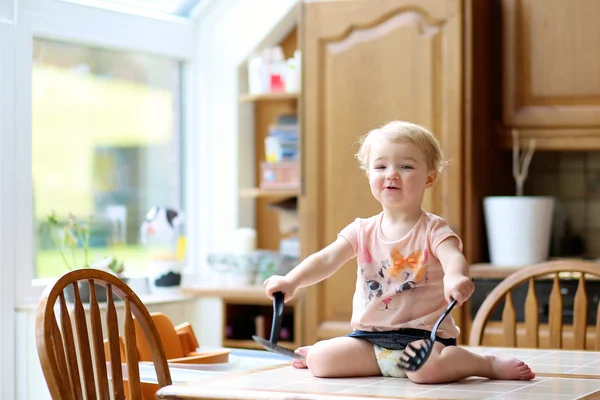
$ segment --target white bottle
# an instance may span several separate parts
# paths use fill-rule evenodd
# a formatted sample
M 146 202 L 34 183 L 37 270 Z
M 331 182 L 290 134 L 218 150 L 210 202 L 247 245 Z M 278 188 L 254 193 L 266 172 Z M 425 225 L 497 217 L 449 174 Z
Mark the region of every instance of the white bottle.
M 249 94 L 258 94 L 267 92 L 266 81 L 266 66 L 262 56 L 254 54 L 250 59 L 248 63 L 248 74 Z
M 297 93 L 301 90 L 301 63 L 300 54 L 299 50 L 295 50 L 294 57 L 287 60 L 286 69 L 285 80 L 286 92 Z

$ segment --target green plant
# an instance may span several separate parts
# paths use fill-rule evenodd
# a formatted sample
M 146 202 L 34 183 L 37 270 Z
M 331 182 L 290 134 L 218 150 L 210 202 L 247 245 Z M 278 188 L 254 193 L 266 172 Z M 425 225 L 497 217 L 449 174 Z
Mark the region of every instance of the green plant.
M 83 263 L 83 268 L 88 268 L 92 267 L 100 269 L 109 270 L 118 275 L 125 271 L 124 263 L 113 257 L 104 257 L 94 262 L 90 263 L 89 256 L 89 247 L 91 231 L 94 220 L 93 214 L 89 216 L 86 222 L 82 222 L 78 221 L 77 217 L 70 212 L 67 223 L 61 227 L 56 212 L 53 211 L 47 216 L 47 220 L 50 227 L 51 235 L 53 241 L 66 267 L 70 270 L 81 268 L 76 255 L 80 246 L 83 251 L 84 258 Z M 58 235 L 62 229 L 62 236 Z
M 59 238 L 59 231 L 61 228 L 56 212 L 54 211 L 47 216 L 47 220 L 49 224 L 52 238 L 56 247 L 59 252 L 64 263 L 69 270 L 76 269 L 78 264 L 76 257 L 76 250 L 81 242 L 84 254 L 84 267 L 89 268 L 89 246 L 90 234 L 93 223 L 93 215 L 89 216 L 87 223 L 81 224 L 74 215 L 70 213 L 68 217 L 68 222 L 62 227 L 63 235 Z M 70 252 L 71 263 L 68 259 L 67 252 Z

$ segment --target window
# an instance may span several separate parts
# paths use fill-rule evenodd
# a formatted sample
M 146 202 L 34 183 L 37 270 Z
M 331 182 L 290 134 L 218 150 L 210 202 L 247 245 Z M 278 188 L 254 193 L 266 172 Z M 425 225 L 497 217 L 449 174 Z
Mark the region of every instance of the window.
M 181 90 L 181 66 L 179 61 L 133 52 L 121 52 L 36 38 L 33 43 L 32 88 L 32 164 L 35 253 L 35 278 L 54 277 L 67 271 L 53 242 L 46 217 L 54 210 L 63 224 L 71 213 L 83 221 L 90 215 L 95 216 L 90 238 L 90 260 L 109 255 L 124 261 L 128 271 L 144 270 L 149 248 L 141 243 L 140 227 L 151 206 L 171 206 L 182 209 L 183 189 L 183 172 Z M 74 258 L 79 266 L 83 266 L 83 258 L 79 252 Z
M 201 0 L 65 0 L 71 2 L 85 4 L 101 8 L 116 9 L 138 14 L 144 14 L 147 12 L 153 12 L 161 14 L 166 14 L 184 17 L 189 17 L 193 10 Z

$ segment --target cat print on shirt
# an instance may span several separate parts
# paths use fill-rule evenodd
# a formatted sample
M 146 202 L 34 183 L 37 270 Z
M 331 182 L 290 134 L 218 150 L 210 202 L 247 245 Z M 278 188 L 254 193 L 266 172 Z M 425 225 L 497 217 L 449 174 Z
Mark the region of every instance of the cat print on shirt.
M 427 262 L 428 254 L 427 250 L 417 250 L 404 257 L 398 249 L 394 248 L 390 251 L 389 259 L 381 261 L 379 270 L 375 273 L 369 271 L 373 265 L 371 256 L 367 248 L 363 248 L 359 256 L 359 262 L 361 274 L 364 277 L 366 298 L 365 306 L 375 298 L 380 298 L 386 293 L 390 293 L 391 289 L 395 288 L 394 295 L 414 288 L 422 282 L 427 280 Z M 383 299 L 376 309 L 380 311 L 395 310 L 392 303 L 393 295 Z

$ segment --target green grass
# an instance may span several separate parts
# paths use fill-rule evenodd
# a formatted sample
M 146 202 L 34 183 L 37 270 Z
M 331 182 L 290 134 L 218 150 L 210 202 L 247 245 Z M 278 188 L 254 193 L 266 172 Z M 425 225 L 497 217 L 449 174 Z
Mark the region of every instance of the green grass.
M 123 245 L 121 246 L 115 246 L 90 249 L 89 256 L 90 262 L 106 256 L 112 256 L 125 262 L 126 271 L 142 271 L 146 270 L 146 262 L 150 255 L 155 253 L 150 251 L 147 247 L 140 245 Z M 36 266 L 37 278 L 41 279 L 48 278 L 52 278 L 61 275 L 69 270 L 62 259 L 58 250 L 53 249 L 37 251 Z M 84 266 L 84 254 L 82 250 L 78 249 L 75 256 L 76 263 L 80 268 Z M 66 253 L 67 259 L 72 266 L 74 264 L 71 255 Z

